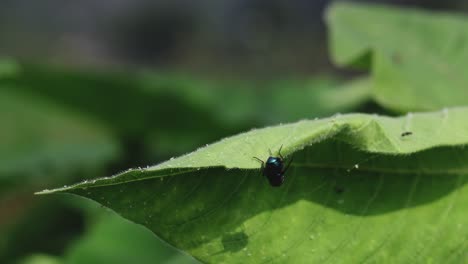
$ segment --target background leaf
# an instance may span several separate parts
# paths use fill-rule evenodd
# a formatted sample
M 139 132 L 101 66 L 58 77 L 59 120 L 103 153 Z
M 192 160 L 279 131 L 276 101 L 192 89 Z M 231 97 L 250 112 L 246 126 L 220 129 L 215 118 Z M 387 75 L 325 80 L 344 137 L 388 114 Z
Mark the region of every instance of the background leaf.
M 125 153 L 140 150 L 130 161 L 121 162 L 123 168 L 137 164 L 144 164 L 176 155 L 226 136 L 238 133 L 254 126 L 265 125 L 295 121 L 305 117 L 312 118 L 330 115 L 338 111 L 342 112 L 358 109 L 369 101 L 370 93 L 370 85 L 359 82 L 349 85 L 335 78 L 327 76 L 276 79 L 265 81 L 258 80 L 220 79 L 197 77 L 174 72 L 150 72 L 136 71 L 124 74 L 108 72 L 90 72 L 26 64 L 18 66 L 21 70 L 16 74 L 0 79 L 0 85 L 11 91 L 21 91 L 32 96 L 39 96 L 51 101 L 70 111 L 75 111 L 99 121 L 113 132 L 121 139 Z
M 371 70 L 375 100 L 384 106 L 394 111 L 401 112 L 425 110 L 435 110 L 443 107 L 464 105 L 468 104 L 468 76 L 463 73 L 468 64 L 468 19 L 464 16 L 454 14 L 427 12 L 414 9 L 402 9 L 386 6 L 364 4 L 336 3 L 331 6 L 327 12 L 326 19 L 329 29 L 332 60 L 339 66 L 354 66 Z
M 12 60 L 13 59 L 0 58 L 0 78 L 9 77 L 19 73 L 20 68 L 16 61 Z
M 26 193 L 18 192 L 16 197 L 11 198 L 9 203 L 5 203 L 2 199 L 1 213 L 3 222 L 1 227 L 0 246 L 0 259 L 1 263 L 15 263 L 20 259 L 31 254 L 44 254 L 57 256 L 75 239 L 83 232 L 84 226 L 84 220 L 80 210 L 72 206 L 69 199 L 63 199 L 63 197 L 44 197 L 40 199 L 34 199 L 30 193 Z
M 0 143 L 2 147 L 0 151 L 0 180 L 2 184 L 2 188 L 6 188 L 9 184 L 21 183 L 25 188 L 25 181 L 31 186 L 35 183 L 35 187 L 44 186 L 44 183 L 50 184 L 52 179 L 64 184 L 64 177 L 69 177 L 78 171 L 89 170 L 95 170 L 104 164 L 116 159 L 119 155 L 120 147 L 113 134 L 97 123 L 78 114 L 67 111 L 42 98 L 29 96 L 22 93 L 0 89 L 0 118 L 3 124 L 0 134 Z
M 65 248 L 69 241 L 80 233 L 81 214 L 56 199 L 36 199 L 33 195 L 34 190 L 53 184 L 65 184 L 104 173 L 104 167 L 121 158 L 120 143 L 112 132 L 95 120 L 64 108 L 42 97 L 29 94 L 0 85 L 0 118 L 2 124 L 0 134 L 0 263 L 8 263 L 30 253 L 39 251 L 45 254 L 58 254 L 61 249 Z M 46 261 L 46 257 L 39 256 L 23 261 L 28 262 Z M 45 234 L 49 239 L 43 241 Z
M 146 169 L 131 170 L 113 177 L 98 179 L 42 193 L 69 192 L 93 199 L 135 222 L 147 227 L 163 239 L 203 261 L 211 263 L 282 262 L 295 263 L 318 262 L 408 262 L 416 260 L 457 263 L 466 258 L 468 230 L 463 223 L 467 220 L 464 208 L 468 201 L 467 172 L 468 152 L 462 146 L 468 143 L 467 123 L 461 122 L 468 112 L 468 108 L 458 108 L 435 113 L 413 114 L 398 118 L 354 114 L 313 121 L 307 121 L 255 130 L 226 139 L 192 153 Z M 266 158 L 269 148 L 276 152 L 283 145 L 283 155 L 295 155 L 285 183 L 281 188 L 272 188 L 260 174 L 259 165 L 252 157 Z M 413 135 L 401 136 L 404 131 L 411 131 Z
M 67 249 L 64 258 L 64 262 L 69 263 L 87 263 L 91 264 L 108 263 L 122 264 L 134 262 L 139 263 L 199 263 L 188 256 L 183 255 L 158 239 L 152 233 L 140 226 L 134 224 L 118 216 L 114 212 L 108 211 L 103 211 L 96 205 L 93 209 L 95 212 L 89 215 L 90 228 L 84 236 Z M 119 233 L 119 240 L 114 236 Z M 91 205 L 85 204 L 86 206 L 91 207 Z M 96 214 L 97 210 L 101 212 Z
M 347 112 L 363 108 L 366 104 L 372 100 L 372 86 L 369 78 L 357 78 L 351 81 L 339 84 L 335 81 L 323 77 L 303 80 L 299 79 L 293 80 L 280 80 L 272 81 L 267 92 L 262 98 L 258 98 L 258 104 L 262 104 L 261 108 L 256 112 L 265 116 L 260 119 L 268 121 L 262 123 L 266 125 L 274 124 L 284 122 L 291 122 L 306 118 L 316 118 L 323 117 L 340 112 Z

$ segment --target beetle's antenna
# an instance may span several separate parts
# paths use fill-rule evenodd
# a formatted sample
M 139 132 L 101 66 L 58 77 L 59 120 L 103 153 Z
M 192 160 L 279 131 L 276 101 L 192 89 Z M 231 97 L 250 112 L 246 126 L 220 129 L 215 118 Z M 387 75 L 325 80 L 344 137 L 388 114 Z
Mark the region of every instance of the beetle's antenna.
M 281 145 L 278 151 L 278 153 L 281 159 L 285 159 L 284 158 L 281 153 L 281 152 L 283 145 Z

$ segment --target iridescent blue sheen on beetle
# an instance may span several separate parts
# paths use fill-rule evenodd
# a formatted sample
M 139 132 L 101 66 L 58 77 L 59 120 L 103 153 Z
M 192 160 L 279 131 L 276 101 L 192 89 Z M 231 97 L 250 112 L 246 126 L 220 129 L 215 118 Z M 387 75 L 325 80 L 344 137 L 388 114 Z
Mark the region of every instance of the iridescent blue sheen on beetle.
M 279 157 L 275 157 L 271 156 L 271 152 L 270 150 L 270 155 L 267 160 L 266 162 L 262 161 L 262 160 L 256 157 L 253 157 L 262 163 L 262 173 L 268 180 L 271 186 L 276 187 L 281 186 L 283 183 L 285 178 L 284 175 L 288 168 L 291 163 L 292 159 L 289 161 L 288 165 L 284 168 L 283 156 L 281 155 L 281 151 L 282 145 L 278 151 Z

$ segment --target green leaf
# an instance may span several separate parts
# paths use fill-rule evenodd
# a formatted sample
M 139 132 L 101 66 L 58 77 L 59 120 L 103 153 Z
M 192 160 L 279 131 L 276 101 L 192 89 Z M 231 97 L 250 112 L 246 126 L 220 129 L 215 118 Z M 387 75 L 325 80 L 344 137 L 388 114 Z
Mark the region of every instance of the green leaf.
M 85 182 L 75 185 L 41 193 L 67 192 L 90 198 L 114 210 L 125 218 L 145 226 L 171 244 L 208 263 L 268 263 L 272 261 L 283 263 L 321 263 L 326 262 L 354 263 L 364 261 L 401 263 L 424 259 L 438 263 L 458 263 L 466 258 L 468 233 L 466 207 L 468 200 L 468 150 L 462 146 L 468 143 L 468 125 L 465 121 L 468 108 L 455 108 L 441 112 L 413 114 L 398 118 L 359 114 L 352 114 L 259 129 L 225 139 L 189 154 L 146 169 L 133 169 L 115 176 Z M 293 156 L 294 160 L 286 174 L 286 181 L 280 188 L 271 187 L 260 173 L 260 164 L 252 157 L 268 158 L 268 149 L 276 152 L 282 147 L 282 155 L 288 160 Z M 413 132 L 403 137 L 402 132 Z
M 331 6 L 326 15 L 326 19 L 330 33 L 330 42 L 332 58 L 337 65 L 344 66 L 351 65 L 371 69 L 374 88 L 375 99 L 384 106 L 395 111 L 402 112 L 424 110 L 433 110 L 449 106 L 468 105 L 468 76 L 463 72 L 468 65 L 468 20 L 465 16 L 443 13 L 426 12 L 414 9 L 402 9 L 376 5 L 343 3 L 338 3 Z

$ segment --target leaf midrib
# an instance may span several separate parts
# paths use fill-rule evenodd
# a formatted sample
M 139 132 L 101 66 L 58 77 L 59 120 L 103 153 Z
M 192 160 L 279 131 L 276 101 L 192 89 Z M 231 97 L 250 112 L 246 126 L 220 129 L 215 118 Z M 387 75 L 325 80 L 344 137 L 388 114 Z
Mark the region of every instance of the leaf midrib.
M 328 164 L 308 163 L 299 163 L 295 162 L 291 164 L 291 167 L 298 167 L 316 169 L 338 169 L 345 170 L 348 172 L 356 171 L 382 173 L 392 174 L 411 175 L 417 174 L 420 175 L 438 175 L 442 174 L 447 175 L 463 175 L 468 174 L 468 168 L 464 169 L 458 169 L 430 170 L 424 170 L 424 168 L 412 169 L 400 169 L 384 168 L 366 167 L 359 164 L 359 168 L 352 167 L 348 166 Z
M 313 169 L 343 170 L 348 173 L 355 172 L 378 173 L 387 174 L 412 175 L 416 174 L 419 175 L 453 175 L 455 176 L 468 174 L 468 168 L 463 169 L 425 170 L 424 168 L 410 169 L 401 169 L 368 167 L 358 164 L 359 168 L 352 167 L 348 166 L 331 164 L 313 163 L 307 162 L 305 163 L 291 162 L 291 168 L 295 167 Z M 79 183 L 74 186 L 63 187 L 62 189 L 90 189 L 123 184 L 140 181 L 148 180 L 156 178 L 162 178 L 192 173 L 201 169 L 208 169 L 219 168 L 219 166 L 214 167 L 200 167 L 195 169 L 183 168 L 177 168 L 184 170 L 163 175 L 148 176 L 137 179 L 96 185 L 90 181 L 83 183 Z M 235 168 L 239 170 L 257 170 L 261 169 L 243 168 Z M 38 194 L 46 194 L 50 191 L 44 191 L 36 193 Z M 82 184 L 94 184 L 87 186 L 79 186 Z M 101 180 L 107 180 L 112 177 L 98 179 Z

